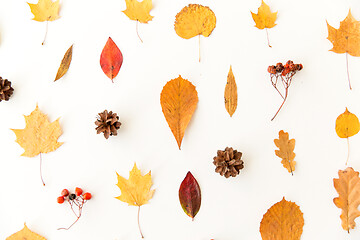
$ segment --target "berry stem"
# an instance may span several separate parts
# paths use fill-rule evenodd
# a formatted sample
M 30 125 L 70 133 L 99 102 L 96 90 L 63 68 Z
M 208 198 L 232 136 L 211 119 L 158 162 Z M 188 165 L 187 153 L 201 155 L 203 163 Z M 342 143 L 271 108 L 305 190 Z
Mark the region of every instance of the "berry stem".
M 273 121 L 281 109 L 285 102 L 287 98 L 288 94 L 288 88 L 286 88 L 285 92 L 285 96 L 282 103 L 276 113 L 271 120 L 272 121 Z
M 142 238 L 144 238 L 140 225 L 140 206 L 138 206 L 138 216 L 137 214 L 138 227 Z
M 265 27 L 267 38 L 268 45 L 271 49 L 272 47 L 270 44 L 268 30 L 268 28 L 266 28 Z
M 76 214 L 73 208 L 73 206 L 71 202 L 70 200 L 69 203 L 74 214 L 77 218 L 76 219 L 69 227 L 65 228 L 59 228 L 56 230 L 69 230 L 80 218 L 82 213 L 82 209 L 85 202 L 83 198 L 82 201 L 77 204 L 76 204 L 74 200 L 73 203 L 77 206 L 78 206 L 79 210 L 78 208 L 78 214 Z
M 42 44 L 43 46 L 45 43 L 48 31 L 48 22 L 50 21 L 46 21 L 46 29 L 44 38 Z M 49 18 L 50 18 L 50 17 L 49 16 Z
M 347 74 L 349 86 L 350 90 L 352 90 L 350 79 L 349 68 L 348 64 L 349 66 L 348 61 L 348 52 L 346 52 L 346 62 Z
M 137 35 L 141 42 L 142 44 L 143 42 L 143 41 L 140 36 L 138 30 L 138 25 L 139 21 L 137 19 L 136 24 L 136 29 Z
M 40 175 L 43 186 L 45 186 L 45 185 L 42 175 L 42 155 L 40 152 L 39 156 L 40 154 Z

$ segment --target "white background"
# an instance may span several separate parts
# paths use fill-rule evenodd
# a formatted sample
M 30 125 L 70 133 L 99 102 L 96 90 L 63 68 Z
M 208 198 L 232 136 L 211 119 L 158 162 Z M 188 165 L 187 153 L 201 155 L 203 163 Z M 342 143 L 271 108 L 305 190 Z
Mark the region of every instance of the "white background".
M 139 24 L 139 32 L 145 43 L 140 43 L 135 30 L 136 22 L 130 20 L 120 11 L 125 10 L 125 1 L 115 0 L 91 1 L 61 1 L 60 19 L 50 23 L 46 44 L 42 46 L 46 23 L 33 21 L 29 6 L 23 1 L 0 0 L 0 76 L 12 81 L 15 92 L 9 102 L 0 102 L 0 240 L 21 229 L 25 221 L 29 228 L 51 240 L 64 239 L 103 239 L 118 240 L 139 239 L 136 219 L 137 209 L 113 198 L 120 195 L 115 172 L 127 178 L 135 161 L 143 174 L 151 170 L 156 191 L 150 202 L 141 209 L 141 225 L 146 239 L 153 240 L 165 239 L 222 240 L 242 239 L 247 240 L 261 239 L 259 228 L 263 214 L 284 196 L 299 205 L 305 220 L 302 239 L 360 239 L 360 225 L 348 233 L 341 228 L 340 211 L 332 202 L 337 195 L 332 182 L 340 169 L 344 169 L 347 152 L 346 140 L 338 137 L 334 130 L 336 117 L 347 108 L 360 117 L 360 58 L 348 57 L 353 90 L 349 91 L 346 74 L 345 55 L 327 51 L 333 47 L 327 39 L 326 19 L 335 28 L 346 16 L 350 7 L 355 18 L 360 20 L 360 2 L 356 0 L 309 0 L 295 1 L 275 0 L 267 1 L 273 11 L 278 11 L 277 26 L 268 30 L 273 48 L 267 47 L 265 31 L 255 28 L 250 11 L 256 12 L 261 2 L 226 0 L 216 1 L 154 0 L 151 14 L 155 17 L 147 24 Z M 15 142 L 15 135 L 9 128 L 25 128 L 24 114 L 28 116 L 37 104 L 52 122 L 59 117 L 63 133 L 59 140 L 64 143 L 59 149 L 43 156 L 43 174 L 47 185 L 43 188 L 39 175 L 39 157 L 29 158 L 20 156 L 24 150 Z M 198 91 L 199 103 L 185 134 L 180 152 L 162 113 L 159 99 L 162 87 L 170 80 L 180 75 L 193 83 Z M 217 26 L 209 38 L 201 38 L 202 61 L 198 63 L 198 38 L 186 40 L 176 35 L 173 26 L 176 14 L 189 3 L 199 3 L 210 7 L 217 16 Z M 274 122 L 270 121 L 282 100 L 270 84 L 266 66 L 289 60 L 304 64 L 304 69 L 294 77 L 288 101 Z M 189 169 L 199 182 L 202 192 L 202 206 L 193 223 L 181 209 L 178 199 L 178 187 Z M 85 205 L 83 216 L 70 231 L 59 231 L 55 229 L 70 225 L 75 218 L 67 205 L 57 205 L 56 199 L 62 189 L 80 187 L 93 194 L 93 199 Z M 215 173 L 212 159 L 218 150 L 230 146 L 242 152 L 245 166 L 238 177 L 229 180 Z M 110 35 L 123 53 L 124 62 L 113 84 L 101 70 L 99 62 L 100 53 Z M 293 177 L 283 167 L 274 153 L 275 147 L 273 140 L 282 129 L 296 139 L 296 169 Z M 101 135 L 96 134 L 94 122 L 98 113 L 106 109 L 118 112 L 122 123 L 118 135 L 107 140 Z M 224 108 L 223 95 L 230 63 L 232 65 L 238 88 L 238 108 L 231 119 Z M 63 54 L 74 43 L 73 59 L 68 73 L 57 82 L 53 82 Z M 351 150 L 349 165 L 360 171 L 360 134 L 350 138 Z

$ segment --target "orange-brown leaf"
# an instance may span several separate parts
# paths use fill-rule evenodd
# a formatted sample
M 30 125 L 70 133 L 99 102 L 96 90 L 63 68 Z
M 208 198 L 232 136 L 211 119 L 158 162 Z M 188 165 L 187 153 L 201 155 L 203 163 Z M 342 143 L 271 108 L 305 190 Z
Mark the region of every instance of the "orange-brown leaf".
M 238 98 L 237 90 L 237 86 L 235 80 L 235 78 L 232 71 L 232 67 L 230 65 L 230 69 L 227 78 L 227 82 L 226 84 L 224 96 L 225 100 L 225 107 L 231 118 L 235 111 L 236 111 Z
M 160 98 L 163 113 L 170 128 L 177 142 L 179 149 L 181 148 L 181 143 L 186 129 L 196 108 L 198 100 L 198 96 L 195 87 L 192 83 L 185 79 L 180 76 L 179 77 L 168 82 L 163 88 Z
M 274 141 L 275 145 L 279 148 L 279 150 L 275 150 L 275 154 L 283 160 L 281 162 L 285 168 L 291 173 L 293 174 L 293 172 L 295 169 L 296 161 L 294 161 L 296 154 L 293 152 L 295 147 L 295 139 L 290 139 L 289 141 L 289 135 L 288 133 L 281 130 L 279 133 L 279 139 L 275 139 Z
M 71 45 L 71 46 L 66 52 L 63 58 L 59 68 L 56 76 L 54 81 L 56 81 L 60 79 L 61 77 L 65 75 L 69 68 L 72 58 L 72 53 L 73 45 Z
M 355 225 L 355 218 L 360 217 L 360 212 L 358 209 L 360 202 L 360 183 L 359 172 L 354 171 L 352 167 L 349 167 L 343 171 L 339 169 L 338 175 L 339 173 L 339 179 L 334 179 L 334 186 L 339 195 L 340 196 L 333 199 L 334 203 L 338 208 L 342 209 L 342 213 L 341 213 L 340 217 L 342 221 L 342 228 L 349 232 L 350 229 L 354 229 Z
M 273 205 L 264 215 L 262 220 L 260 224 L 260 230 L 261 236 L 263 240 L 300 240 L 302 234 L 304 223 L 303 213 L 301 211 L 298 205 L 290 201 L 286 201 L 284 197 L 281 201 Z
M 24 228 L 21 230 L 17 232 L 6 238 L 6 240 L 46 240 L 46 238 L 45 238 L 40 235 L 33 232 L 24 224 Z

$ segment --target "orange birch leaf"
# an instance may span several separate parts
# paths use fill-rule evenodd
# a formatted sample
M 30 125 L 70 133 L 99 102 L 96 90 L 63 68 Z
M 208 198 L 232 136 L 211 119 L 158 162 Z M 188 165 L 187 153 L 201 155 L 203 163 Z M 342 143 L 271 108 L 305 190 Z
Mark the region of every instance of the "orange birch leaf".
M 6 238 L 6 240 L 46 240 L 46 238 L 45 238 L 40 235 L 33 232 L 27 227 L 25 223 L 24 224 L 24 228 L 21 230 L 17 232 Z
M 108 40 L 103 49 L 100 58 L 100 64 L 102 69 L 106 76 L 108 76 L 112 81 L 113 83 L 113 80 L 118 74 L 123 62 L 123 56 L 120 50 L 111 38 L 109 36 Z
M 238 98 L 237 90 L 237 86 L 235 80 L 235 78 L 232 71 L 232 67 L 230 65 L 230 69 L 227 77 L 227 81 L 225 89 L 224 97 L 225 101 L 225 107 L 231 118 L 235 111 L 236 111 Z
M 360 202 L 360 183 L 359 172 L 354 171 L 352 167 L 349 167 L 343 171 L 339 169 L 338 175 L 339 173 L 339 178 L 333 180 L 335 188 L 339 195 L 340 196 L 333 199 L 335 205 L 342 210 L 340 217 L 342 221 L 342 228 L 348 232 L 352 229 L 354 229 L 356 224 L 354 219 L 360 216 L 360 212 L 358 209 Z
M 296 154 L 293 152 L 295 147 L 295 139 L 290 139 L 289 141 L 289 135 L 288 133 L 281 130 L 279 133 L 279 139 L 275 139 L 274 141 L 275 145 L 279 148 L 279 150 L 275 150 L 275 154 L 282 159 L 281 163 L 283 164 L 284 168 L 286 168 L 290 174 L 291 172 L 292 176 L 295 169 L 296 161 L 294 161 Z
M 179 77 L 170 81 L 164 86 L 160 97 L 160 101 L 162 108 L 163 113 L 168 124 L 177 142 L 179 149 L 181 149 L 181 145 L 184 134 L 187 127 L 196 108 L 198 100 L 198 95 L 194 85 L 187 80 L 179 76 Z
M 73 45 L 71 45 L 71 46 L 66 52 L 63 58 L 59 68 L 56 76 L 54 82 L 58 80 L 63 76 L 65 75 L 69 68 L 72 58 L 72 51 Z
M 284 197 L 281 201 L 273 205 L 264 215 L 260 224 L 260 231 L 262 240 L 300 240 L 303 231 L 304 221 L 303 214 L 300 209 L 298 205 L 290 201 L 286 201 Z

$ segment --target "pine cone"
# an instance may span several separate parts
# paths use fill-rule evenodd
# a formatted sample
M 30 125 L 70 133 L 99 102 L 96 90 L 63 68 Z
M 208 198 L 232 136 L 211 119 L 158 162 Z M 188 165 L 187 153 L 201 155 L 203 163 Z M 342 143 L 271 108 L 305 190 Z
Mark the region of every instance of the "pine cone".
M 217 151 L 217 156 L 212 159 L 214 159 L 213 163 L 216 167 L 215 172 L 220 173 L 221 176 L 225 176 L 227 178 L 231 177 L 229 176 L 235 177 L 239 174 L 241 169 L 243 169 L 244 165 L 244 163 L 241 159 L 242 155 L 242 153 L 235 150 L 234 151 L 232 147 L 226 147 L 224 151 L 220 150 Z
M 116 136 L 117 134 L 117 130 L 120 128 L 121 124 L 119 121 L 119 116 L 117 116 L 117 114 L 112 112 L 112 111 L 109 112 L 106 110 L 101 113 L 99 113 L 98 119 L 95 121 L 97 133 L 98 134 L 102 132 L 104 133 L 104 137 L 108 140 L 109 136 Z
M 6 79 L 3 79 L 1 76 L 0 78 L 0 103 L 3 100 L 8 101 L 11 96 L 12 95 L 14 90 L 11 86 L 11 82 Z

